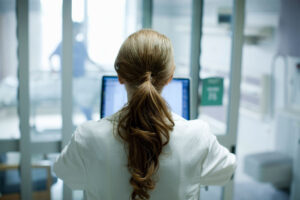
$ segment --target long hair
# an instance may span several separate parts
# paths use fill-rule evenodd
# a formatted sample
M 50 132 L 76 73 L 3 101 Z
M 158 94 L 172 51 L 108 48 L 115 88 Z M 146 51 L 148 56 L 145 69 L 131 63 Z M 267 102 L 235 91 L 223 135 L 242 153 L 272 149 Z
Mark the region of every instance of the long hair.
M 136 200 L 150 199 L 149 190 L 154 190 L 156 181 L 154 176 L 159 168 L 159 157 L 163 148 L 169 141 L 170 133 L 173 129 L 174 125 L 173 119 L 166 102 L 160 95 L 162 89 L 172 77 L 174 70 L 174 62 L 172 45 L 169 39 L 165 36 L 159 33 L 149 29 L 143 29 L 129 36 L 122 45 L 115 62 L 115 68 L 118 74 L 126 83 L 132 93 L 128 103 L 120 112 L 120 117 L 117 128 L 117 133 L 125 142 L 128 158 L 127 166 L 131 175 L 130 182 L 133 189 L 131 195 L 131 199 Z

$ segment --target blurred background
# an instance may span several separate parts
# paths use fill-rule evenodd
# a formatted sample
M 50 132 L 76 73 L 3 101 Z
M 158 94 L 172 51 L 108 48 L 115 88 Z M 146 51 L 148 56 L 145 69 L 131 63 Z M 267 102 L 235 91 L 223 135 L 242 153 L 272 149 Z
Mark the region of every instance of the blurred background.
M 168 36 L 173 44 L 176 68 L 175 77 L 191 77 L 193 86 L 192 118 L 201 118 L 210 123 L 213 133 L 217 135 L 220 142 L 238 156 L 238 167 L 233 180 L 224 187 L 202 187 L 199 199 L 274 200 L 300 199 L 300 32 L 300 0 L 294 0 L 120 0 L 109 1 L 99 0 L 0 0 L 0 189 L 0 200 L 8 198 L 15 199 L 26 199 L 33 194 L 33 199 L 83 199 L 83 191 L 71 191 L 51 172 L 51 165 L 76 126 L 88 120 L 99 120 L 101 77 L 105 74 L 115 74 L 113 64 L 120 46 L 127 36 L 143 27 L 152 28 Z M 221 77 L 224 81 L 223 105 L 207 106 L 201 105 L 202 80 L 209 77 Z

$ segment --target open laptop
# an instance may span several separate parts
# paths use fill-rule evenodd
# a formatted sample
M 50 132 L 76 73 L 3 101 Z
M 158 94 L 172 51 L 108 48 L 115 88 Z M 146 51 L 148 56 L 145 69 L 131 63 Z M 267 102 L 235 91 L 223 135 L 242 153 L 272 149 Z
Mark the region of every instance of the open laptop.
M 119 83 L 117 76 L 103 76 L 102 79 L 101 91 L 100 114 L 101 118 L 109 116 L 118 111 L 127 103 L 127 94 L 124 85 Z M 179 115 L 188 120 L 190 119 L 190 79 L 186 78 L 174 78 L 171 82 L 163 88 L 162 95 L 168 104 L 171 109 L 171 111 Z

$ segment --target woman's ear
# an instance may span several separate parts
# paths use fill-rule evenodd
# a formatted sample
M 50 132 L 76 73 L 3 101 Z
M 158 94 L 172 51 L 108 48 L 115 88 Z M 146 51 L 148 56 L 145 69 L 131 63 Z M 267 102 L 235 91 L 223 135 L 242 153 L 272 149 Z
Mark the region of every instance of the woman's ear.
M 172 81 L 173 77 L 173 74 L 169 79 L 167 83 L 168 84 Z
M 124 84 L 125 83 L 123 79 L 121 79 L 123 78 L 118 75 L 118 80 L 120 84 Z
M 175 66 L 174 64 L 172 74 L 170 78 L 168 80 L 166 85 L 170 83 L 172 81 L 174 74 L 175 70 Z
M 168 79 L 167 84 L 168 84 L 172 81 L 174 73 L 173 73 L 171 77 Z

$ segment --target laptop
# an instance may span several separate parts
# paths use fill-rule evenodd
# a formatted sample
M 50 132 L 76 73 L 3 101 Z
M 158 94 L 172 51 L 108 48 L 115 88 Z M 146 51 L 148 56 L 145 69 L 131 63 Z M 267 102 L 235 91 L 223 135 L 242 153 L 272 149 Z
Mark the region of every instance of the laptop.
M 126 90 L 124 84 L 120 84 L 117 76 L 103 76 L 102 79 L 101 92 L 100 113 L 100 117 L 103 118 L 111 115 L 120 110 L 127 102 L 127 95 Z M 173 78 L 171 82 L 164 87 L 162 92 L 162 96 L 168 104 L 171 111 L 179 115 L 188 120 L 190 119 L 190 78 Z

